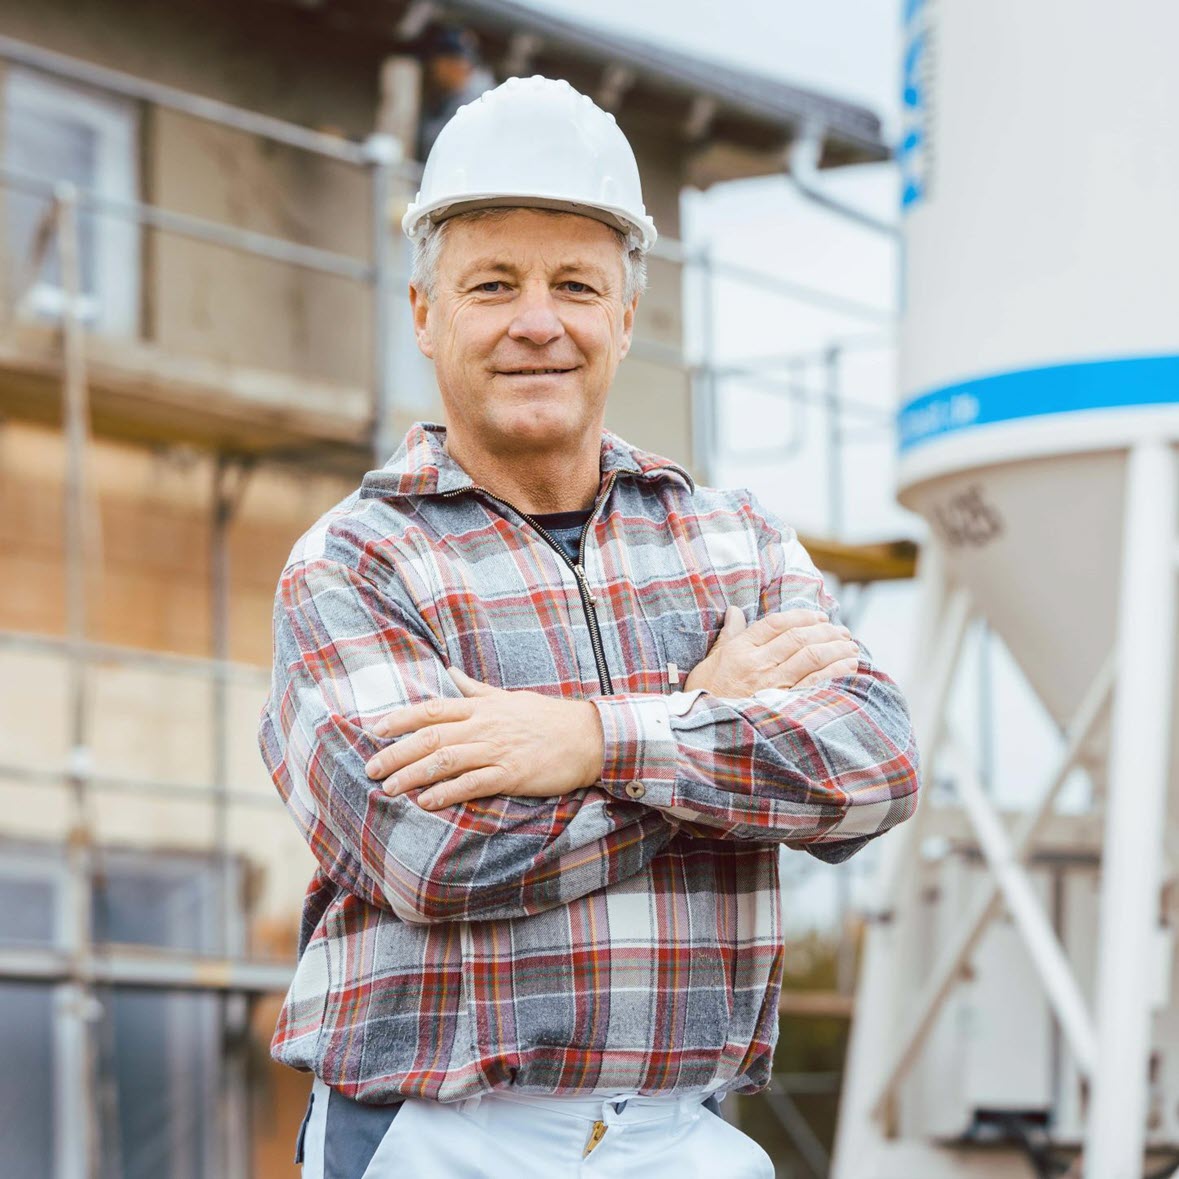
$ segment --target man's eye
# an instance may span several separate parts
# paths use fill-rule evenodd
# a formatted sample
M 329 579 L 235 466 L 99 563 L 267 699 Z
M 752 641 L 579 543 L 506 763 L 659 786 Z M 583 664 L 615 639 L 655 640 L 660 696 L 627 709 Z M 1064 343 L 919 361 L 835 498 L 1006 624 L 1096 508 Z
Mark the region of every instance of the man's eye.
M 592 288 L 586 283 L 574 280 L 569 280 L 564 285 L 574 293 L 592 293 Z
M 479 284 L 476 289 L 483 293 L 499 293 L 498 288 L 503 286 L 502 280 L 490 280 Z

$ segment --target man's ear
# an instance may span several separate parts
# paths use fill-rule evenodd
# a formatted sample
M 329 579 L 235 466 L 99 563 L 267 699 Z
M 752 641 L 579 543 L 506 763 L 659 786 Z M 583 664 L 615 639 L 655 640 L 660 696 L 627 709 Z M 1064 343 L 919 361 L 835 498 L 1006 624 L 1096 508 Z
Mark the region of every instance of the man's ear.
M 629 304 L 623 307 L 623 327 L 619 357 L 620 360 L 628 354 L 632 340 L 635 315 L 640 296 L 637 292 Z
M 414 331 L 419 350 L 428 358 L 433 359 L 433 351 L 427 324 L 430 304 L 426 296 L 415 287 L 411 285 L 409 289 L 409 296 L 413 319 Z

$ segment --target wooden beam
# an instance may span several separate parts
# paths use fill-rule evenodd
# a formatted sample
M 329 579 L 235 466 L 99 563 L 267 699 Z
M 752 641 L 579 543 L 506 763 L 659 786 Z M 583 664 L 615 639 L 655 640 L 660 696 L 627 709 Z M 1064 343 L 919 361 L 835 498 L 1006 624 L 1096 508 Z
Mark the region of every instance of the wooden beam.
M 783 989 L 780 994 L 779 1007 L 779 1014 L 806 1017 L 852 1018 L 854 1003 L 853 996 L 825 990 L 795 990 Z
M 140 444 L 186 443 L 234 453 L 281 457 L 293 452 L 305 455 L 315 465 L 366 469 L 372 396 L 365 388 L 332 384 L 271 371 L 241 367 L 197 357 L 179 357 L 140 342 L 112 340 L 94 334 L 87 339 L 87 377 L 92 426 L 97 435 Z M 58 330 L 46 325 L 24 324 L 0 334 L 0 414 L 19 420 L 57 425 L 62 415 L 62 359 Z
M 605 67 L 594 99 L 599 107 L 612 113 L 617 112 L 627 91 L 632 87 L 636 79 L 635 71 L 614 62 Z
M 853 544 L 813 537 L 799 538 L 819 569 L 838 577 L 841 582 L 861 583 L 888 580 L 912 579 L 916 574 L 918 547 L 916 542 L 908 539 L 868 544 Z
M 409 55 L 395 55 L 383 59 L 379 73 L 380 100 L 375 121 L 375 129 L 378 133 L 391 135 L 398 140 L 404 155 L 411 157 L 415 150 L 416 134 L 420 119 L 422 64 L 417 58 Z
M 437 13 L 437 5 L 430 0 L 413 0 L 394 27 L 394 35 L 398 41 L 405 42 L 415 40 Z
M 507 50 L 501 62 L 500 70 L 503 77 L 523 77 L 527 75 L 534 57 L 542 45 L 542 38 L 537 34 L 521 32 L 515 32 L 509 38 Z
M 683 125 L 683 138 L 690 143 L 698 143 L 704 140 L 707 136 L 718 109 L 718 103 L 714 96 L 699 94 L 693 98 Z

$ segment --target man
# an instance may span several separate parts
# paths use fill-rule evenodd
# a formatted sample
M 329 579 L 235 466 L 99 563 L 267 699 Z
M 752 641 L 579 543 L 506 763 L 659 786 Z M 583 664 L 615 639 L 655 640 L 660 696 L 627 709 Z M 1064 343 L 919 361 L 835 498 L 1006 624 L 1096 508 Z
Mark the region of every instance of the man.
M 776 1032 L 782 949 L 778 864 L 780 844 L 839 861 L 916 808 L 917 756 L 902 695 L 836 621 L 836 605 L 798 540 L 744 493 L 697 488 L 685 471 L 602 430 L 607 393 L 629 343 L 654 227 L 643 208 L 634 156 L 612 118 L 563 82 L 513 79 L 460 111 L 441 134 L 404 224 L 417 249 L 410 294 L 419 346 L 434 362 L 448 426 L 414 426 L 397 454 L 300 540 L 282 577 L 275 614 L 275 677 L 260 736 L 266 762 L 320 864 L 306 899 L 299 965 L 274 1040 L 276 1058 L 316 1074 L 301 1150 L 307 1177 L 496 1176 L 767 1176 L 769 1158 L 704 1103 L 767 1084 Z
M 451 25 L 432 26 L 423 40 L 420 53 L 423 66 L 422 107 L 414 158 L 425 161 L 441 130 L 462 105 L 475 99 L 495 85 L 494 77 L 481 62 L 475 37 L 469 30 Z

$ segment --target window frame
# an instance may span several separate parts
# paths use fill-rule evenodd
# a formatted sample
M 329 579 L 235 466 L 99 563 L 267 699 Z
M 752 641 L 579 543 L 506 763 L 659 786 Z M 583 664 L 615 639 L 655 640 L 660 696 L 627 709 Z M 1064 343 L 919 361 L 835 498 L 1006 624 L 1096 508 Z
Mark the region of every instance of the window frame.
M 139 111 L 136 102 L 108 95 L 34 70 L 13 66 L 4 73 L 4 128 L 6 140 L 13 119 L 25 110 L 81 125 L 93 133 L 96 150 L 95 173 L 88 191 L 119 201 L 137 201 L 139 186 Z M 106 335 L 136 336 L 139 332 L 141 283 L 141 230 L 137 222 L 93 209 L 94 291 L 84 293 L 77 311 L 88 325 Z M 48 318 L 59 319 L 65 308 L 65 292 L 56 284 L 38 278 L 27 293 L 30 309 Z M 40 174 L 39 179 L 53 181 L 59 178 Z M 21 265 L 25 259 L 11 258 L 11 264 Z M 11 245 L 11 220 L 6 227 Z
M 245 1100 L 245 1091 L 220 1045 L 233 1012 L 223 996 L 207 993 L 218 1014 L 201 1009 L 196 1018 L 209 1021 L 206 1038 L 211 1054 L 195 1081 L 190 1058 L 178 1051 L 176 1044 L 190 1027 L 194 1015 L 177 1004 L 168 1004 L 164 1022 L 170 1030 L 163 1064 L 176 1105 L 197 1105 L 202 1113 L 198 1129 L 205 1166 L 201 1169 L 183 1153 L 189 1143 L 178 1120 L 170 1124 L 171 1179 L 198 1179 L 199 1174 L 216 1175 L 220 1160 L 223 1111 L 221 1098 L 228 1087 L 236 1100 Z M 227 879 L 223 859 L 213 852 L 97 845 L 95 869 L 109 878 L 125 875 L 150 887 L 151 876 L 162 884 L 195 879 L 202 889 L 198 914 L 184 914 L 197 922 L 199 948 L 184 948 L 155 943 L 94 941 L 95 953 L 126 947 L 187 955 L 216 955 L 222 890 L 228 884 L 239 894 L 241 863 L 234 862 L 232 884 Z M 52 995 L 50 1040 L 53 1045 L 51 1124 L 56 1176 L 68 1179 L 77 1150 L 78 1121 L 67 1116 L 80 1094 L 78 1076 L 90 1066 L 69 1014 L 78 1002 L 77 990 L 69 981 L 44 984 Z M 68 950 L 72 876 L 62 845 L 0 836 L 0 879 L 36 883 L 50 892 L 53 927 L 36 948 Z M 235 922 L 229 954 L 241 954 L 242 923 Z M 22 943 L 0 940 L 2 946 Z

